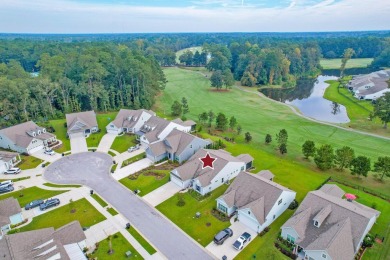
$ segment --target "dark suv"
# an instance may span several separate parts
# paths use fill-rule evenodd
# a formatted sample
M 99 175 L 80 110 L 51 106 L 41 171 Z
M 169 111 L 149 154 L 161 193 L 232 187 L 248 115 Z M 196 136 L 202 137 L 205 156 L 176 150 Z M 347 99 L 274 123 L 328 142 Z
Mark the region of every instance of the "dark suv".
M 25 210 L 29 210 L 33 208 L 37 207 L 44 203 L 44 201 L 40 199 L 36 200 L 35 200 L 25 205 Z
M 226 228 L 218 233 L 214 238 L 214 243 L 218 245 L 222 245 L 226 239 L 232 236 L 233 236 L 233 232 L 230 228 Z
M 57 206 L 60 204 L 60 200 L 56 198 L 52 199 L 49 199 L 47 200 L 39 206 L 42 211 L 52 207 Z
M 0 194 L 3 193 L 10 192 L 14 190 L 14 187 L 11 185 L 7 186 L 4 186 L 0 187 Z

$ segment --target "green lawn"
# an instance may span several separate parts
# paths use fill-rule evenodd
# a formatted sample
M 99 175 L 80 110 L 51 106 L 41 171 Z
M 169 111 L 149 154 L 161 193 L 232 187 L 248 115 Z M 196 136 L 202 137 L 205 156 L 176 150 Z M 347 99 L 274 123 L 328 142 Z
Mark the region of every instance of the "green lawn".
M 179 57 L 185 52 L 189 50 L 195 54 L 196 51 L 199 51 L 200 54 L 202 51 L 202 47 L 200 46 L 195 46 L 197 47 L 193 47 L 182 49 L 176 52 L 176 61 L 179 65 L 180 62 Z
M 50 183 L 43 183 L 44 187 L 45 186 L 56 188 L 78 188 L 82 186 L 80 185 L 61 185 Z
M 183 193 L 183 197 L 186 204 L 182 207 L 177 206 L 178 196 L 176 195 L 155 207 L 190 236 L 197 241 L 203 246 L 207 246 L 212 241 L 215 234 L 221 230 L 230 226 L 230 221 L 223 222 L 214 217 L 211 213 L 211 211 L 216 205 L 216 199 L 222 195 L 226 190 L 228 186 L 224 185 L 214 190 L 210 196 L 201 201 L 197 200 L 187 193 Z M 194 218 L 197 212 L 201 213 L 200 218 Z M 206 223 L 212 224 L 207 227 Z
M 113 216 L 120 214 L 115 210 L 116 209 L 109 207 L 111 208 L 107 208 L 107 211 Z
M 63 144 L 62 143 L 62 147 L 55 149 L 56 152 L 61 153 L 72 150 L 71 149 L 70 145 L 70 141 L 67 137 L 67 128 L 63 125 L 67 122 L 66 121 L 65 119 L 60 119 L 56 120 L 53 120 L 49 121 L 49 124 L 52 125 L 55 130 L 54 134 L 56 135 L 57 139 L 61 140 Z
M 73 202 L 72 208 L 70 204 L 62 206 L 51 211 L 33 218 L 33 221 L 29 224 L 20 228 L 21 232 L 39 229 L 44 228 L 53 227 L 56 229 L 66 224 L 75 220 L 79 221 L 82 227 L 89 227 L 98 223 L 106 219 L 102 214 L 98 211 L 84 198 Z M 77 209 L 73 214 L 71 211 L 71 209 Z
M 16 166 L 22 170 L 31 169 L 35 168 L 41 164 L 44 161 L 40 159 L 32 156 L 30 155 L 20 155 L 21 157 L 21 162 Z
M 169 171 L 165 170 L 147 170 L 146 174 L 154 172 L 160 175 L 166 175 L 162 178 L 157 178 L 154 176 L 150 176 L 152 175 L 147 176 L 143 174 L 139 175 L 137 179 L 133 180 L 126 177 L 120 180 L 121 183 L 128 188 L 133 191 L 137 189 L 141 191 L 139 195 L 144 196 L 152 191 L 169 182 Z
M 136 140 L 136 135 L 125 134 L 123 135 L 116 137 L 111 147 L 111 149 L 112 149 L 120 153 L 126 152 L 131 146 L 133 146 L 138 143 Z
M 146 152 L 139 154 L 126 160 L 122 162 L 121 168 L 133 163 L 140 160 L 145 158 L 146 157 L 146 153 L 144 153 Z
M 351 59 L 347 62 L 346 66 L 347 70 L 349 68 L 364 68 L 371 64 L 371 63 L 373 60 L 373 58 L 357 58 L 355 59 Z M 339 69 L 341 65 L 341 59 L 321 59 L 320 61 L 320 65 L 324 68 L 322 69 Z
M 99 113 L 97 114 L 97 118 L 98 126 L 100 130 L 101 131 L 93 134 L 92 134 L 86 139 L 88 148 L 89 147 L 98 147 L 99 143 L 101 139 L 106 133 L 106 127 L 109 123 L 110 122 L 115 119 L 116 115 L 119 112 L 108 112 L 106 113 Z
M 254 93 L 246 93 L 234 88 L 228 92 L 221 92 L 211 91 L 209 81 L 200 74 L 176 68 L 168 68 L 164 70 L 168 83 L 165 89 L 158 99 L 154 111 L 169 111 L 174 100 L 179 100 L 183 97 L 187 97 L 189 105 L 188 119 L 197 120 L 199 113 L 212 109 L 215 113 L 222 112 L 229 117 L 234 116 L 243 129 L 242 133 L 250 132 L 253 138 L 251 144 L 246 144 L 243 140 L 243 134 L 236 138 L 236 145 L 228 144 L 227 149 L 235 155 L 242 153 L 249 153 L 254 157 L 256 170 L 269 169 L 276 175 L 276 181 L 298 192 L 298 198 L 303 198 L 307 192 L 314 189 L 329 176 L 336 176 L 359 185 L 363 185 L 381 192 L 390 195 L 390 182 L 381 183 L 374 179 L 371 174 L 368 178 L 361 179 L 351 176 L 348 172 L 340 173 L 334 170 L 323 172 L 319 171 L 312 162 L 302 159 L 301 145 L 308 139 L 315 141 L 316 145 L 330 144 L 335 148 L 339 148 L 345 145 L 352 147 L 357 155 L 365 155 L 376 161 L 377 157 L 390 154 L 390 141 L 347 131 L 330 126 L 316 123 L 297 116 L 285 105 L 276 103 L 264 97 L 260 97 Z M 288 131 L 288 153 L 282 156 L 276 151 L 275 134 L 284 128 Z M 267 133 L 271 134 L 274 140 L 270 145 L 264 145 L 264 138 Z M 203 134 L 203 138 L 210 138 L 208 134 Z M 208 128 L 204 126 L 202 131 L 206 132 Z
M 1 182 L 8 180 L 13 180 L 11 181 L 16 182 L 24 180 L 31 178 L 30 176 L 25 176 L 27 177 L 23 177 L 11 179 L 0 179 L 0 183 Z
M 144 238 L 142 235 L 137 232 L 134 228 L 129 228 L 128 231 L 141 245 L 150 255 L 152 255 L 157 252 Z
M 92 195 L 90 196 L 93 197 L 103 208 L 109 205 L 99 196 L 95 193 Z
M 105 240 L 99 242 L 99 246 L 97 250 L 92 254 L 89 255 L 89 259 L 95 258 L 96 259 L 143 259 L 143 258 L 135 249 L 125 238 L 122 234 L 118 232 L 119 233 L 112 235 L 112 248 L 114 251 L 114 253 L 110 255 L 108 253 L 109 249 L 109 244 L 106 238 Z M 126 257 L 126 252 L 130 250 L 132 254 L 131 257 Z
M 66 192 L 66 190 L 57 191 L 53 190 L 47 190 L 41 189 L 37 187 L 29 187 L 31 188 L 26 188 L 22 190 L 4 194 L 0 196 L 0 201 L 9 197 L 13 197 L 18 200 L 19 203 L 21 207 L 23 207 L 30 202 L 34 200 L 51 198 L 62 193 Z M 23 194 L 22 198 L 20 195 Z M 17 186 L 17 184 L 14 185 Z

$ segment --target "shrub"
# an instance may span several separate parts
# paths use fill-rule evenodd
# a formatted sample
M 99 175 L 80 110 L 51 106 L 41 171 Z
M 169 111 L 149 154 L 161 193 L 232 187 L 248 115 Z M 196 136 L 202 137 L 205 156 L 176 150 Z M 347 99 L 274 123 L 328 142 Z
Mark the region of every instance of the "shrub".
M 375 241 L 373 236 L 369 234 L 367 234 L 363 241 L 363 242 L 362 246 L 365 247 L 372 247 L 372 245 L 373 245 Z
M 64 122 L 64 127 L 67 128 L 67 124 L 68 123 Z
M 179 193 L 178 194 L 178 199 L 177 206 L 182 207 L 185 205 L 185 200 L 184 202 L 183 194 Z
M 373 202 L 371 206 L 371 208 L 376 209 L 377 207 L 377 203 L 375 202 Z
M 259 233 L 259 235 L 260 237 L 265 235 L 270 229 L 269 227 L 265 227 L 263 231 Z
M 294 201 L 292 201 L 288 208 L 288 209 L 293 210 L 297 208 L 299 204 L 298 203 L 294 198 Z

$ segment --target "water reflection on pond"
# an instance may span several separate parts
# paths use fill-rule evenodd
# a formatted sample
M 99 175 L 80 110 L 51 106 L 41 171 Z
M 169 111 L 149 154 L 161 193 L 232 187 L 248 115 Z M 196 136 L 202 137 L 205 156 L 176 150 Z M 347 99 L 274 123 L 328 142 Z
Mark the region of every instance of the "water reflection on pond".
M 297 86 L 291 89 L 262 89 L 261 92 L 272 99 L 290 104 L 296 107 L 306 116 L 322 121 L 334 123 L 347 123 L 350 121 L 347 114 L 346 108 L 342 105 L 328 100 L 322 97 L 325 91 L 325 89 L 330 85 L 324 81 L 328 80 L 337 79 L 337 77 L 331 76 L 320 76 L 316 79 L 307 79 L 298 81 Z

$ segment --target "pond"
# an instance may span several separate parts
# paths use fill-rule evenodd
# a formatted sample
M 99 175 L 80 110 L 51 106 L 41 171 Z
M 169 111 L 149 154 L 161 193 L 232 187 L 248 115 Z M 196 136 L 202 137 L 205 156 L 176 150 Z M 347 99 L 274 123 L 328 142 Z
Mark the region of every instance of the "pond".
M 328 100 L 322 97 L 325 91 L 325 89 L 330 85 L 324 81 L 338 79 L 334 76 L 321 76 L 323 75 L 317 77 L 317 79 L 309 79 L 299 80 L 296 87 L 291 89 L 261 89 L 261 92 L 266 96 L 275 100 L 292 105 L 300 110 L 303 115 L 322 121 L 333 123 L 347 123 L 350 121 L 347 114 L 346 108 L 342 105 Z

